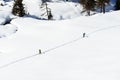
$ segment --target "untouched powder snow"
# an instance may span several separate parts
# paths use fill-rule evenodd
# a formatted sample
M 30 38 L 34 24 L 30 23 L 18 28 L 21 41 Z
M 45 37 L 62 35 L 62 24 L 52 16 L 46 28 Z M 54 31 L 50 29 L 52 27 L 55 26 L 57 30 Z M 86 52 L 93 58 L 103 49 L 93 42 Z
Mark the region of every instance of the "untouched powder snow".
M 81 17 L 73 19 L 68 20 L 56 21 L 38 20 L 36 19 L 24 17 L 25 18 L 18 18 L 13 20 L 10 25 L 13 26 L 13 25 L 18 27 L 18 31 L 14 34 L 7 37 L 3 38 L 0 39 L 0 79 L 3 80 L 120 80 L 120 51 L 119 49 L 120 45 L 119 40 L 120 42 L 120 22 L 119 24 L 120 18 L 120 11 L 116 11 L 118 12 L 113 12 L 105 14 L 99 14 L 89 17 Z M 85 31 L 87 37 L 83 38 L 82 39 L 82 35 Z M 39 49 L 41 49 L 44 54 L 37 54 L 39 53 Z
M 0 38 L 6 37 L 12 34 L 16 33 L 17 29 L 18 28 L 12 25 L 7 25 L 5 26 L 0 26 Z

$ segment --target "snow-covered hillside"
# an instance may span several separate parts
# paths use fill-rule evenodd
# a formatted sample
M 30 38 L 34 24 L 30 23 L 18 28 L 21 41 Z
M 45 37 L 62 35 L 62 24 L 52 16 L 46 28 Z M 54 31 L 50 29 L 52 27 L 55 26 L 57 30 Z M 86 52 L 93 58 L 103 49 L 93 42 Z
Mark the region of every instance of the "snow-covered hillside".
M 38 0 L 24 0 L 25 5 L 26 9 L 31 16 L 18 17 L 11 15 L 11 11 L 13 3 L 12 1 L 4 3 L 4 6 L 0 6 L 0 76 L 0 80 L 120 80 L 120 48 L 119 50 L 120 44 L 120 35 L 119 37 L 120 31 L 120 11 L 109 12 L 105 14 L 101 14 L 99 13 L 92 16 L 83 16 L 80 14 L 82 7 L 76 3 L 70 2 L 49 2 L 48 5 L 52 10 L 53 15 L 55 20 L 42 20 L 40 15 L 43 13 L 39 9 L 40 6 L 39 3 L 42 3 Z M 83 37 L 83 33 L 85 33 L 85 37 Z
M 14 26 L 16 26 L 19 30 L 14 34 L 5 38 L 1 38 L 0 41 L 0 79 L 5 80 L 59 80 L 92 80 L 119 80 L 120 78 L 119 76 L 120 72 L 120 58 L 119 60 L 120 54 L 120 49 L 119 51 L 120 43 L 119 44 L 120 38 L 119 36 L 120 32 L 120 22 L 119 24 L 120 18 L 119 19 L 120 13 L 120 11 L 116 12 L 114 12 L 108 13 L 104 15 L 103 14 L 99 14 L 89 17 L 82 17 L 82 16 L 78 18 L 68 20 L 56 21 L 51 21 L 39 20 L 31 18 L 19 18 L 12 20 L 11 24 L 9 25 Z M 82 39 L 82 35 L 85 31 L 87 37 L 83 38 Z M 41 49 L 42 53 L 43 54 L 37 54 L 39 53 L 39 49 Z

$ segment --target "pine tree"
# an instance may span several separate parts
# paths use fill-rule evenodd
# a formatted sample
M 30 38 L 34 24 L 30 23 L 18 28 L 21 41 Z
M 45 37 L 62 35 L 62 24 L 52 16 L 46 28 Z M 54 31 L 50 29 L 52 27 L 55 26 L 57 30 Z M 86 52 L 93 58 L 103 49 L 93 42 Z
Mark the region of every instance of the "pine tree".
M 40 16 L 47 16 L 48 21 L 49 20 L 52 20 L 53 18 L 53 14 L 52 16 L 51 10 L 48 6 L 47 2 L 46 2 L 42 4 L 40 8 L 43 10 L 45 10 L 45 12 Z
M 83 12 L 87 12 L 87 13 L 90 17 L 90 11 L 93 11 L 95 6 L 95 0 L 80 0 L 80 4 L 84 5 L 83 6 L 83 10 L 84 8 Z
M 23 0 L 15 0 L 15 2 L 12 10 L 12 14 L 16 15 L 17 16 L 23 17 L 25 15 L 25 11 L 22 3 Z
M 97 1 L 97 6 L 100 7 L 100 12 L 103 13 L 101 12 L 105 13 L 105 7 L 108 3 L 109 5 L 110 0 L 97 0 L 96 3 Z
M 117 0 L 115 6 L 115 10 L 120 10 L 120 0 Z
M 84 6 L 86 2 L 86 0 L 80 0 L 80 4 Z

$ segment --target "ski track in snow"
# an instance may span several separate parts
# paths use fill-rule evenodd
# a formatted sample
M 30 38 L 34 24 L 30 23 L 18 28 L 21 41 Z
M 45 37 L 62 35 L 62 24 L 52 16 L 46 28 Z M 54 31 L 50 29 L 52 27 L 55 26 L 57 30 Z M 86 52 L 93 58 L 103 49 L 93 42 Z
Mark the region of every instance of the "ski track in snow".
M 30 59 L 39 55 L 43 54 L 47 54 L 46 53 L 57 49 L 70 44 L 80 40 L 93 34 L 101 31 L 108 30 L 114 28 L 120 27 L 120 25 L 116 25 L 114 26 L 110 26 L 103 28 L 92 31 L 87 34 L 87 32 L 85 37 L 81 36 L 80 36 L 76 39 L 70 41 L 62 44 L 49 49 L 45 51 L 42 51 L 41 54 L 40 53 L 32 55 L 18 59 L 4 65 L 2 65 L 1 64 L 0 69 L 7 67 L 11 65 L 19 62 L 22 61 L 29 59 Z M 2 53 L 1 51 L 0 54 Z

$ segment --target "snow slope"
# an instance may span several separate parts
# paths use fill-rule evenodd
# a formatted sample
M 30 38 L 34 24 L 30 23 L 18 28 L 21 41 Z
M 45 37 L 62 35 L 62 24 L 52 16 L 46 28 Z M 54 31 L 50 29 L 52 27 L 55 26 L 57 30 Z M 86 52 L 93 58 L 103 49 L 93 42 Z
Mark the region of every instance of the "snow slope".
M 118 12 L 113 12 L 105 14 L 99 14 L 89 17 L 81 17 L 73 19 L 67 20 L 57 21 L 53 21 L 39 20 L 27 17 L 14 19 L 11 23 L 11 27 L 13 25 L 18 27 L 18 31 L 14 34 L 5 38 L 1 38 L 0 41 L 0 79 L 3 80 L 57 80 L 119 80 L 120 78 L 120 58 L 119 60 L 120 54 L 120 49 L 119 51 L 120 43 L 119 44 L 120 38 L 119 36 L 120 32 L 120 22 L 119 24 L 120 18 L 120 11 L 116 11 Z M 88 37 L 82 38 L 82 33 L 84 32 L 86 33 Z M 43 54 L 38 54 L 39 49 L 41 49 Z

